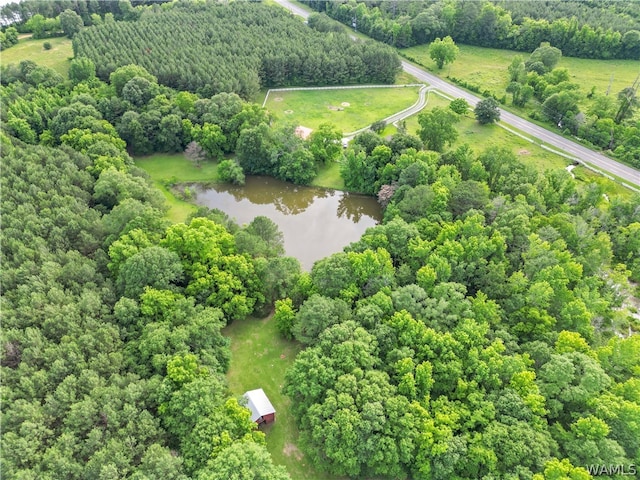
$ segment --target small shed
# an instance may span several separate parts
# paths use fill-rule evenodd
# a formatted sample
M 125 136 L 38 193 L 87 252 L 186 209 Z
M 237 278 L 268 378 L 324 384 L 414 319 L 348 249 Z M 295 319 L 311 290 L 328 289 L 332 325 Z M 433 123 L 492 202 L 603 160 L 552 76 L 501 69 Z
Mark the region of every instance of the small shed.
M 251 419 L 258 424 L 267 423 L 271 423 L 275 421 L 275 410 L 273 406 L 263 390 L 264 389 L 257 389 L 255 390 L 248 391 L 243 395 L 247 402 L 247 407 L 251 412 Z

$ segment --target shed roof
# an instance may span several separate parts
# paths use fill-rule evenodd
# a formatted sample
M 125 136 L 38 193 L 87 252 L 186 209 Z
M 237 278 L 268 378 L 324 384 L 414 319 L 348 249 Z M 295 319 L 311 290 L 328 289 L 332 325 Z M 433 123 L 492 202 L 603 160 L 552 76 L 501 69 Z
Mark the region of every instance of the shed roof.
M 262 388 L 254 390 L 248 391 L 243 395 L 247 400 L 247 406 L 251 411 L 252 415 L 251 416 L 252 421 L 255 421 L 264 416 L 275 412 L 275 410 Z

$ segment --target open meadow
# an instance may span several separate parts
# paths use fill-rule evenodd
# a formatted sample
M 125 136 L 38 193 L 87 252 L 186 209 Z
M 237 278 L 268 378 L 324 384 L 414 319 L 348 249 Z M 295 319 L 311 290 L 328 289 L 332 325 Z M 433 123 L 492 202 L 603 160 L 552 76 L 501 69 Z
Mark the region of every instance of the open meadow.
M 431 72 L 443 78 L 447 76 L 457 78 L 480 86 L 482 90 L 486 89 L 493 92 L 499 97 L 503 95 L 509 80 L 507 68 L 515 55 L 521 55 L 526 60 L 528 53 L 464 45 L 458 45 L 460 51 L 458 56 L 452 64 L 446 65 L 442 70 L 438 70 L 434 61 L 430 58 L 428 53 L 429 45 L 421 45 L 401 50 L 402 54 L 413 58 Z M 615 95 L 624 88 L 631 86 L 640 73 L 640 65 L 638 61 L 630 60 L 598 60 L 562 57 L 557 67 L 568 69 L 571 81 L 580 85 L 582 92 L 586 94 L 590 92 L 591 88 L 595 86 L 595 93 L 606 94 L 611 81 L 610 93 Z
M 268 97 L 265 106 L 276 118 L 276 122 L 287 122 L 313 129 L 324 123 L 332 123 L 344 133 L 351 132 L 387 117 L 412 105 L 417 101 L 419 87 L 399 87 L 392 88 L 333 89 L 327 90 L 277 91 L 271 92 Z
M 39 65 L 45 66 L 53 69 L 65 78 L 68 78 L 68 71 L 70 60 L 73 56 L 72 43 L 71 39 L 64 37 L 56 37 L 52 38 L 40 39 L 35 40 L 30 38 L 21 38 L 17 44 L 12 47 L 2 51 L 0 55 L 2 66 L 14 63 L 18 63 L 24 60 L 29 60 L 33 61 Z M 48 41 L 52 47 L 50 50 L 45 50 L 43 44 Z

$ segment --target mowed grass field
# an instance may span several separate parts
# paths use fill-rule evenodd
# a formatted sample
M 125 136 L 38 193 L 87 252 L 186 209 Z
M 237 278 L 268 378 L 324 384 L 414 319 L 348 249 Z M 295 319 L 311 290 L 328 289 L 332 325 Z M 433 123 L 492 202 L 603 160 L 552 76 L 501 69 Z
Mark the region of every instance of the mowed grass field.
M 213 162 L 207 161 L 202 162 L 201 166 L 197 167 L 182 154 L 156 154 L 149 156 L 135 158 L 135 164 L 149 174 L 155 185 L 163 192 L 169 207 L 167 217 L 175 223 L 184 222 L 190 214 L 196 210 L 196 206 L 175 196 L 166 186 L 169 181 L 178 183 L 191 182 L 214 182 L 218 180 L 217 168 L 218 164 Z
M 56 38 L 40 39 L 36 40 L 29 38 L 21 38 L 17 44 L 0 53 L 1 64 L 4 66 L 13 63 L 18 63 L 24 60 L 30 60 L 40 65 L 51 68 L 61 74 L 64 78 L 68 78 L 68 71 L 70 60 L 73 56 L 72 43 L 71 39 L 64 37 L 54 37 Z M 51 50 L 45 50 L 43 46 L 45 42 L 50 42 L 52 46 Z
M 403 54 L 413 57 L 430 71 L 442 77 L 450 76 L 478 85 L 483 89 L 491 90 L 499 97 L 503 95 L 509 80 L 507 68 L 515 55 L 520 55 L 526 60 L 530 53 L 462 45 L 458 45 L 460 51 L 458 56 L 452 64 L 446 65 L 442 70 L 438 70 L 435 63 L 429 56 L 428 45 L 421 45 L 401 50 Z M 580 85 L 582 93 L 588 94 L 593 86 L 596 94 L 606 94 L 611 81 L 610 94 L 615 95 L 626 87 L 631 86 L 640 72 L 640 62 L 633 60 L 598 60 L 562 57 L 557 67 L 568 69 L 571 81 Z
M 247 318 L 241 321 L 235 321 L 224 329 L 223 334 L 231 339 L 231 365 L 227 377 L 230 389 L 235 396 L 239 397 L 247 391 L 259 388 L 263 388 L 276 410 L 276 422 L 263 428 L 266 435 L 267 447 L 272 456 L 274 463 L 285 466 L 293 479 L 318 480 L 328 480 L 336 478 L 316 471 L 312 468 L 298 446 L 298 430 L 290 411 L 290 400 L 282 394 L 285 372 L 292 364 L 300 348 L 298 344 L 281 338 L 275 327 L 275 323 L 271 316 L 264 319 Z
M 315 129 L 324 123 L 330 123 L 334 125 L 344 133 L 351 132 L 387 117 L 412 105 L 417 101 L 419 87 L 401 87 L 397 88 L 375 88 L 291 91 L 276 91 L 269 94 L 265 107 L 275 116 L 277 122 L 285 122 L 310 128 Z

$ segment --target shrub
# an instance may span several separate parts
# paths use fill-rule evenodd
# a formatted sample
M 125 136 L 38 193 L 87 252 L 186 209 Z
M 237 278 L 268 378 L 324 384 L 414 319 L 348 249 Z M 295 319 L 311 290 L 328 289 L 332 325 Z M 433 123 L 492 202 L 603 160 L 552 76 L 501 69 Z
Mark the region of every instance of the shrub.
M 245 185 L 245 176 L 242 167 L 234 160 L 225 160 L 219 163 L 218 170 L 219 178 L 224 182 L 231 183 L 237 185 Z
M 52 44 L 49 42 L 44 42 L 43 47 L 46 50 L 51 50 L 52 48 Z

